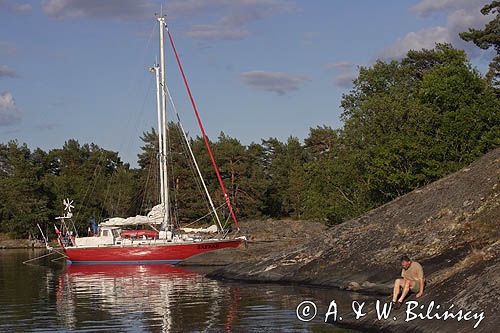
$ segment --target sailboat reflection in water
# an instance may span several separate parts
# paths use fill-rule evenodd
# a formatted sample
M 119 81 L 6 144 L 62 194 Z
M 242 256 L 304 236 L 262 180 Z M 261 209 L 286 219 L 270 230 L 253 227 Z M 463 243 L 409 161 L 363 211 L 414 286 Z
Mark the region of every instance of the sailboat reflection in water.
M 197 273 L 185 269 L 163 264 L 133 265 L 112 265 L 70 265 L 60 275 L 57 290 L 57 312 L 67 328 L 90 326 L 97 328 L 142 328 L 160 327 L 165 332 L 204 330 L 223 325 L 228 332 L 237 318 L 236 313 L 239 292 L 238 288 L 222 287 L 218 281 L 208 279 Z

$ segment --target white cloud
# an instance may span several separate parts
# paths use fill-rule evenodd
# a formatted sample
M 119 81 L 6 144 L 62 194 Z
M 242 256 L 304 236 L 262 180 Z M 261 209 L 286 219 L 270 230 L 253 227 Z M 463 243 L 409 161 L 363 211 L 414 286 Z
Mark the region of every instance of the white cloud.
M 435 43 L 441 43 L 450 42 L 450 33 L 447 28 L 438 26 L 438 27 L 429 28 L 416 32 L 411 32 L 399 39 L 393 44 L 385 48 L 382 55 L 382 58 L 387 59 L 395 59 L 404 57 L 409 50 L 419 50 L 423 48 L 430 49 L 434 48 Z
M 213 21 L 201 24 L 193 25 L 185 34 L 191 38 L 203 40 L 213 40 L 217 39 L 226 40 L 235 40 L 247 37 L 250 33 L 247 27 L 250 23 L 261 20 L 294 9 L 294 5 L 285 0 L 174 0 L 166 2 L 166 7 L 163 11 L 168 17 L 179 18 L 189 18 L 195 16 L 211 17 Z M 45 0 L 42 3 L 42 8 L 45 14 L 50 17 L 60 19 L 75 17 L 93 17 L 106 19 L 129 20 L 140 20 L 150 18 L 160 11 L 160 1 L 146 0 L 140 1 L 132 0 Z
M 417 14 L 417 16 L 423 17 L 428 15 L 434 12 L 443 11 L 451 11 L 459 9 L 466 9 L 464 8 L 473 9 L 483 5 L 488 1 L 484 0 L 422 0 L 421 2 L 411 8 L 412 11 Z
M 167 2 L 166 13 L 174 17 L 185 16 L 194 16 L 206 13 L 209 11 L 220 10 L 228 6 L 237 1 L 229 0 L 175 0 Z
M 240 74 L 243 81 L 247 84 L 257 89 L 278 93 L 278 95 L 283 95 L 290 91 L 297 90 L 310 79 L 306 76 L 296 75 L 280 72 L 253 71 L 249 71 Z
M 12 10 L 16 12 L 28 12 L 32 11 L 32 6 L 29 4 L 17 4 L 12 6 Z
M 244 38 L 250 35 L 247 26 L 252 23 L 296 8 L 291 2 L 284 0 L 173 0 L 166 2 L 166 7 L 162 12 L 169 17 L 177 18 L 181 17 L 188 18 L 195 16 L 211 17 L 212 21 L 202 24 L 192 25 L 185 34 L 192 38 L 202 40 L 236 40 Z M 50 17 L 60 19 L 75 17 L 85 17 L 108 18 L 121 20 L 142 19 L 152 18 L 154 14 L 160 11 L 160 2 L 151 0 L 52 0 L 43 0 L 42 5 L 43 12 Z
M 357 78 L 357 73 L 353 72 L 346 72 L 338 74 L 334 77 L 334 83 L 338 86 L 344 88 L 348 88 L 352 86 L 353 80 Z
M 387 46 L 381 53 L 379 57 L 386 60 L 393 59 L 398 59 L 404 57 L 409 50 L 419 50 L 423 48 L 430 49 L 434 48 L 435 43 L 450 43 L 455 47 L 467 50 L 470 54 L 474 56 L 479 54 L 479 50 L 473 45 L 462 40 L 459 36 L 460 32 L 466 31 L 470 28 L 480 28 L 491 19 L 481 14 L 480 10 L 487 1 L 485 0 L 468 0 L 464 1 L 460 0 L 423 0 L 411 9 L 419 16 L 424 16 L 436 11 L 443 11 L 447 12 L 447 21 L 446 26 L 437 26 L 428 28 L 414 32 L 410 32 L 392 44 Z
M 59 125 L 61 124 L 54 122 L 50 122 L 46 123 L 41 123 L 35 126 L 35 127 L 37 130 L 46 131 L 50 131 L 55 129 L 61 126 Z
M 244 38 L 248 36 L 249 32 L 245 30 L 236 30 L 230 27 L 214 25 L 195 25 L 191 27 L 191 30 L 185 33 L 188 36 L 196 39 L 209 40 L 239 40 Z
M 301 34 L 301 43 L 306 46 L 309 46 L 315 44 L 318 40 L 320 36 L 320 33 L 316 32 L 305 32 Z
M 17 49 L 11 43 L 5 42 L 1 42 L 0 40 L 0 54 L 13 55 L 17 52 Z
M 469 11 L 465 9 L 462 9 L 454 11 L 448 15 L 448 25 L 452 32 L 457 32 L 457 33 L 468 30 L 469 27 L 480 27 L 486 23 L 491 19 L 479 12 L 482 6 L 480 6 L 474 9 L 476 10 Z
M 208 39 L 213 40 L 217 39 L 222 40 L 235 40 L 242 39 L 250 35 L 248 25 L 254 22 L 268 18 L 295 9 L 294 5 L 288 2 L 280 0 L 195 0 L 190 0 L 186 1 L 176 1 L 170 2 L 167 6 L 167 13 L 172 13 L 173 17 L 182 16 L 193 16 L 202 14 L 215 17 L 215 22 L 199 25 L 193 25 L 185 35 L 197 39 L 204 40 Z
M 327 63 L 323 68 L 327 71 L 334 71 L 335 73 L 333 80 L 336 85 L 343 88 L 348 88 L 352 86 L 352 81 L 357 77 L 357 73 L 354 70 L 356 64 L 348 61 L 339 61 L 335 62 Z
M 325 65 L 325 69 L 328 70 L 334 70 L 341 69 L 339 70 L 349 69 L 355 66 L 355 64 L 351 62 L 345 61 L 340 61 L 332 63 L 328 63 Z
M 7 126 L 12 125 L 18 123 L 21 119 L 21 113 L 20 109 L 16 106 L 14 98 L 10 92 L 4 92 L 0 94 L 0 126 Z
M 182 17 L 187 18 L 195 16 L 211 17 L 214 21 L 202 24 L 192 25 L 185 35 L 192 38 L 202 40 L 237 40 L 247 37 L 250 33 L 247 28 L 250 23 L 261 20 L 296 8 L 293 4 L 284 0 L 173 0 L 166 2 L 166 7 L 162 12 L 169 17 L 177 18 Z M 85 17 L 108 18 L 122 20 L 139 20 L 151 18 L 160 11 L 160 3 L 152 0 L 66 0 L 43 0 L 42 5 L 43 12 L 50 17 L 60 19 L 75 17 Z
M 158 4 L 150 0 L 143 0 L 139 1 L 133 0 L 50 0 L 43 0 L 42 5 L 43 12 L 50 17 L 61 19 L 72 17 L 85 17 L 108 18 L 122 20 L 128 20 L 145 19 L 152 16 L 157 10 Z
M 167 15 L 171 15 L 175 17 L 184 16 L 191 16 L 204 15 L 208 13 L 219 13 L 224 12 L 223 14 L 230 13 L 229 17 L 233 16 L 248 17 L 257 15 L 258 16 L 270 16 L 278 12 L 289 10 L 294 8 L 294 6 L 291 2 L 283 0 L 172 0 L 167 3 L 166 11 Z
M 0 65 L 0 78 L 5 77 L 9 77 L 13 78 L 18 76 L 17 75 L 16 71 L 12 68 L 6 65 Z

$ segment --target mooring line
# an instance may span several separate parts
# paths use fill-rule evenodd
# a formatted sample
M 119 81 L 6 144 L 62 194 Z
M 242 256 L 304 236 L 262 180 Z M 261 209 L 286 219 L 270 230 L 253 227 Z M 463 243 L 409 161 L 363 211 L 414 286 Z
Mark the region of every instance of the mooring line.
M 48 256 L 54 254 L 54 252 L 51 252 L 49 253 L 39 257 L 34 258 L 24 261 L 23 260 L 23 264 L 25 264 L 29 262 L 43 258 Z

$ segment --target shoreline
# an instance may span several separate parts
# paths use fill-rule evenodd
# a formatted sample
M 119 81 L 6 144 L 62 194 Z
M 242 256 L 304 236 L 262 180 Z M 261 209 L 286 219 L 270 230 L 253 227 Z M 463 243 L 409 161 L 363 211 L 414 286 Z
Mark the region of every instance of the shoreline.
M 38 249 L 45 248 L 45 244 L 42 242 L 38 240 L 20 239 L 11 239 L 7 240 L 0 240 L 0 250 L 13 249 Z
M 227 249 L 201 254 L 187 259 L 179 266 L 212 266 L 205 275 L 211 278 L 252 282 L 268 282 L 301 284 L 323 287 L 334 287 L 344 290 L 384 297 L 389 301 L 394 281 L 402 272 L 398 261 L 403 253 L 423 265 L 426 282 L 424 294 L 418 301 L 424 307 L 434 302 L 440 304 L 442 309 L 450 307 L 484 314 L 484 319 L 476 329 L 469 321 L 416 320 L 405 322 L 390 320 L 377 320 L 374 309 L 370 309 L 367 315 L 361 318 L 336 324 L 348 325 L 355 329 L 397 332 L 401 331 L 466 333 L 473 330 L 479 332 L 492 332 L 495 328 L 497 300 L 500 296 L 500 231 L 498 227 L 500 212 L 500 147 L 459 171 L 400 197 L 357 218 L 329 228 L 312 230 L 315 224 L 307 220 L 293 239 L 283 236 L 293 226 L 293 222 L 281 221 L 247 221 L 242 224 L 251 241 L 275 240 L 274 244 L 251 242 L 247 248 Z M 399 319 L 403 313 L 403 307 L 394 312 Z M 254 234 L 261 229 L 267 231 Z
M 365 294 L 371 299 L 377 297 L 388 302 L 393 282 L 401 273 L 399 258 L 403 253 L 423 266 L 426 282 L 424 294 L 418 301 L 423 309 L 431 304 L 439 304 L 442 310 L 452 308 L 467 313 L 484 314 L 484 320 L 474 329 L 472 323 L 458 320 L 402 320 L 406 306 L 393 312 L 400 320 L 378 320 L 374 306 L 361 318 L 348 317 L 334 325 L 367 331 L 399 332 L 403 331 L 465 333 L 473 330 L 479 332 L 493 332 L 496 328 L 496 300 L 500 298 L 500 233 L 500 147 L 457 172 L 411 192 L 370 211 L 359 217 L 329 228 L 316 221 L 276 220 L 252 220 L 240 221 L 240 234 L 248 236 L 248 242 L 238 248 L 230 248 L 207 252 L 188 258 L 177 266 L 205 270 L 203 274 L 210 278 L 258 283 L 274 283 L 329 287 Z
M 366 302 L 366 315 L 358 319 L 352 315 L 342 315 L 343 321 L 334 321 L 330 319 L 326 321 L 336 327 L 358 330 L 365 332 L 400 332 L 404 331 L 421 332 L 437 331 L 442 332 L 469 332 L 473 330 L 479 332 L 490 332 L 495 320 L 495 307 L 482 307 L 478 304 L 463 302 L 463 299 L 453 299 L 456 294 L 455 286 L 469 280 L 478 281 L 484 273 L 482 270 L 483 262 L 458 272 L 447 280 L 451 287 L 446 284 L 437 283 L 432 279 L 421 299 L 416 299 L 414 294 L 410 294 L 405 300 L 404 306 L 397 310 L 392 309 L 391 316 L 402 318 L 397 321 L 378 319 L 375 305 L 377 301 L 389 304 L 392 292 L 392 283 L 362 281 L 363 279 L 358 273 L 348 274 L 332 274 L 330 279 L 307 279 L 291 274 L 268 274 L 255 270 L 252 274 L 245 269 L 255 264 L 247 262 L 249 256 L 241 255 L 239 251 L 253 251 L 251 245 L 247 249 L 227 249 L 223 255 L 224 259 L 234 255 L 234 262 L 223 264 L 222 256 L 217 263 L 211 258 L 203 258 L 203 256 L 182 262 L 178 266 L 193 270 L 210 278 L 223 281 L 231 281 L 255 284 L 265 284 L 296 285 L 309 287 L 332 288 L 353 295 L 362 295 L 360 302 Z M 464 312 L 472 312 L 476 315 L 484 316 L 477 327 L 473 328 L 477 321 L 456 320 L 453 316 L 451 320 L 445 321 L 436 314 L 432 314 L 433 318 L 429 317 L 423 318 L 418 317 L 418 309 L 411 312 L 410 308 L 417 303 L 427 309 L 435 303 L 445 310 L 455 306 L 455 313 Z M 386 273 L 379 271 L 369 271 L 367 275 L 382 275 Z M 262 256 L 261 259 L 273 253 L 271 245 L 267 254 Z M 432 269 L 431 262 L 423 262 L 424 266 Z M 466 258 L 472 254 L 464 252 L 460 258 Z M 413 319 L 406 322 L 403 318 L 409 318 L 409 314 Z M 469 294 L 474 294 L 475 290 L 470 289 Z M 440 270 L 428 275 L 439 274 Z M 465 299 L 474 295 L 464 295 Z M 439 257 L 445 262 L 444 256 Z M 352 311 L 347 306 L 347 312 Z M 345 304 L 342 309 L 346 312 Z M 459 255 L 454 252 L 450 255 Z M 331 268 L 330 273 L 335 269 Z

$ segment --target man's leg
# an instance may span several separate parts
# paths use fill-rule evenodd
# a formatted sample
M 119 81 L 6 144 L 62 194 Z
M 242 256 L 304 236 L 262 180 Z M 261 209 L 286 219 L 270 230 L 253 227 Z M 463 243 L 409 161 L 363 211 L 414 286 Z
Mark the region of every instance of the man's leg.
M 403 291 L 398 301 L 398 302 L 402 303 L 404 299 L 407 295 L 411 287 L 412 288 L 414 286 L 414 282 L 409 280 L 405 280 L 404 282 L 404 286 Z
M 399 295 L 400 289 L 404 287 L 404 280 L 403 278 L 399 278 L 395 280 L 394 285 L 393 293 L 393 297 L 392 301 L 395 303 L 396 303 L 398 295 Z

